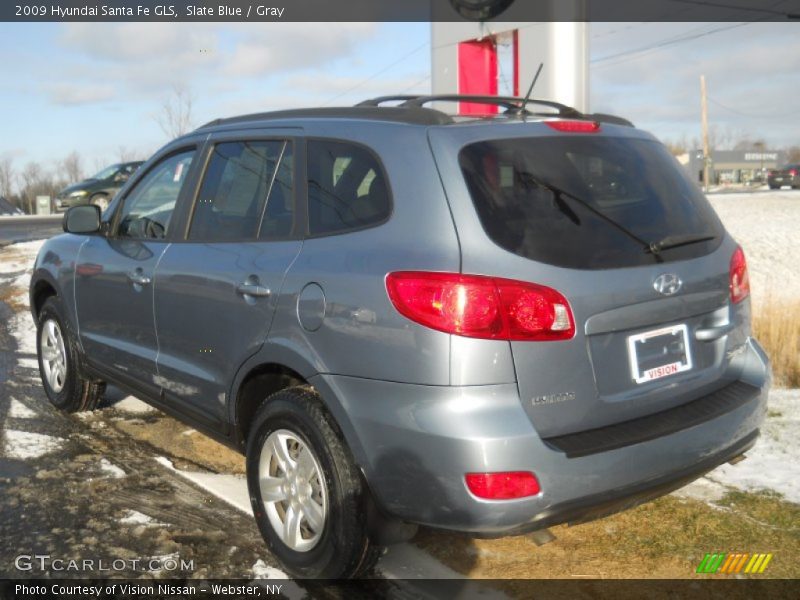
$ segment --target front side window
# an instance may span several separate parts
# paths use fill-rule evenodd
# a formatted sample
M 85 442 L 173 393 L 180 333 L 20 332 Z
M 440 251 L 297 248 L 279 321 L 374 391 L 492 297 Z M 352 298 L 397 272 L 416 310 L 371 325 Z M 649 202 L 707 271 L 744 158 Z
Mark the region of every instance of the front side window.
M 292 190 L 292 145 L 284 140 L 266 140 L 219 143 L 214 147 L 195 206 L 189 233 L 190 240 L 211 242 L 282 238 L 288 236 L 293 228 L 294 216 Z
M 174 208 L 182 187 L 186 180 L 195 152 L 194 150 L 189 150 L 171 156 L 163 160 L 141 179 L 125 200 L 117 232 L 118 237 L 145 239 L 163 239 L 166 235 Z
M 347 143 L 322 140 L 308 141 L 308 193 L 309 231 L 311 235 L 324 235 L 359 229 L 378 224 L 386 220 L 392 211 L 388 185 L 384 172 L 374 155 L 365 148 Z

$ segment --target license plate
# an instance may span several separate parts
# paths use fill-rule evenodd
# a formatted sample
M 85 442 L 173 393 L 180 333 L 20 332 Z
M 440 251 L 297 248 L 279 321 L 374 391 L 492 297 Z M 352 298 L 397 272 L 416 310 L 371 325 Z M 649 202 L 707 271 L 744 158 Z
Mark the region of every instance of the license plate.
M 685 323 L 629 336 L 627 340 L 631 374 L 635 383 L 640 384 L 669 376 L 692 369 L 692 364 L 690 348 L 688 341 L 688 329 Z

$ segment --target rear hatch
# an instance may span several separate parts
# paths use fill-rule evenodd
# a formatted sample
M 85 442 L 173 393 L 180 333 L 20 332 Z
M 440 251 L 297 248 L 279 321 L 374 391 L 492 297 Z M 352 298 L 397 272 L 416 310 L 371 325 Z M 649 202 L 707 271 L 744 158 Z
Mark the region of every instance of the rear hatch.
M 769 178 L 776 183 L 782 183 L 780 182 L 791 183 L 800 173 L 800 165 L 787 165 L 780 169 L 769 172 Z
M 539 123 L 492 127 L 495 136 L 471 141 L 465 132 L 431 131 L 431 142 L 445 182 L 462 244 L 462 271 L 532 282 L 554 288 L 568 300 L 577 328 L 572 340 L 510 343 L 522 403 L 541 436 L 550 437 L 598 428 L 667 410 L 725 386 L 737 377 L 730 367 L 730 350 L 744 341 L 746 317 L 741 306 L 730 308 L 729 271 L 734 245 L 710 205 L 662 144 L 635 129 L 603 125 L 599 131 L 563 132 Z

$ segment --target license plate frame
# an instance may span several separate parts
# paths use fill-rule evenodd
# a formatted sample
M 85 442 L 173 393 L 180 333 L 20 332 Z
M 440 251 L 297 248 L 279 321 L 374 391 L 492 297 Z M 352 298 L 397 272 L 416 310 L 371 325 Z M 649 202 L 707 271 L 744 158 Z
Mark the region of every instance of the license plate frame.
M 627 337 L 628 357 L 632 379 L 639 385 L 681 373 L 692 369 L 693 364 L 687 324 L 682 323 L 640 333 L 632 335 Z M 653 357 L 645 358 L 641 356 L 649 341 L 651 348 L 651 354 L 653 345 L 657 349 L 660 345 L 663 352 L 668 346 L 677 342 L 682 344 L 681 350 L 667 355 L 664 363 L 653 364 Z M 642 365 L 643 360 L 649 360 L 650 364 Z

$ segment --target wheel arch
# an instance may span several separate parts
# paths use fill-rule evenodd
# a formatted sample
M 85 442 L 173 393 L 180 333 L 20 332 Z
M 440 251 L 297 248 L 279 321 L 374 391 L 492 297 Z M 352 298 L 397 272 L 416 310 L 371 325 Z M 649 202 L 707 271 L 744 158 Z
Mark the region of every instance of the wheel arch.
M 319 371 L 299 353 L 287 346 L 265 345 L 261 352 L 250 358 L 239 370 L 229 393 L 229 419 L 232 429 L 232 440 L 237 448 L 244 450 L 250 426 L 256 413 L 268 396 L 282 389 L 296 385 L 309 385 L 316 391 L 354 457 L 357 464 L 362 468 L 366 463 L 363 448 L 354 427 L 335 392 L 319 376 Z
M 53 277 L 46 271 L 39 271 L 32 279 L 29 291 L 30 308 L 34 321 L 38 321 L 38 317 L 45 302 L 49 297 L 58 296 L 58 287 Z

